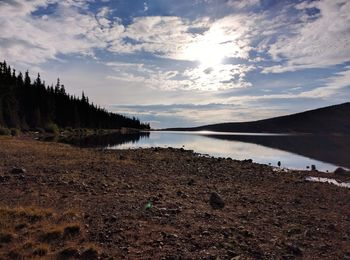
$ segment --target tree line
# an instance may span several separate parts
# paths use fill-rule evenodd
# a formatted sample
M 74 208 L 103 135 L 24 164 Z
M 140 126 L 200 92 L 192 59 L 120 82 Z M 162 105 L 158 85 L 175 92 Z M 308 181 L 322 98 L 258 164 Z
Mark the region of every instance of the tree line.
M 5 62 L 0 62 L 0 126 L 10 128 L 16 128 L 24 130 L 39 128 L 45 129 L 49 124 L 55 124 L 59 127 L 111 129 L 115 129 L 123 127 L 142 129 L 150 129 L 150 124 L 142 123 L 135 117 L 131 118 L 118 114 L 112 113 L 89 102 L 83 91 L 81 98 L 66 93 L 64 85 L 57 79 L 56 85 L 47 86 L 38 73 L 37 79 L 32 81 L 27 70 L 24 75 L 21 72 L 17 73 L 15 69 L 11 69 Z

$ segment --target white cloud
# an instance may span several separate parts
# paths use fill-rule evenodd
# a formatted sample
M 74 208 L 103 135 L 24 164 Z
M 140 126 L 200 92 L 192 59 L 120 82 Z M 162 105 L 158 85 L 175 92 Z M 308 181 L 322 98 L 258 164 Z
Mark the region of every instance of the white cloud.
M 206 68 L 204 67 L 200 67 L 192 69 L 187 69 L 184 73 L 192 83 L 191 86 L 196 89 L 203 90 L 224 90 L 233 88 L 237 88 L 248 87 L 252 85 L 245 80 L 246 73 L 255 68 L 254 67 L 239 64 L 235 65 L 229 64 L 222 64 L 214 67 L 210 67 Z
M 254 6 L 256 6 L 260 4 L 260 0 L 228 0 L 227 5 L 236 9 L 241 9 L 248 8 Z
M 58 4 L 57 10 L 54 15 L 35 16 L 31 14 L 40 7 L 45 7 L 55 2 L 52 0 L 37 0 L 33 1 L 11 1 L 12 4 L 0 3 L 0 21 L 1 25 L 0 32 L 0 42 L 2 47 L 0 50 L 0 56 L 5 57 L 11 62 L 38 64 L 57 57 L 58 54 L 70 54 L 74 53 L 83 54 L 92 54 L 92 48 L 102 48 L 106 46 L 104 32 L 93 15 L 81 12 L 87 3 L 87 1 L 75 1 L 71 0 L 61 1 Z
M 151 16 L 147 16 L 143 17 L 136 17 L 130 25 L 126 29 L 121 38 L 112 43 L 109 49 L 110 51 L 126 53 L 131 53 L 139 51 L 145 51 L 165 57 L 176 57 L 177 53 L 181 52 L 184 43 L 191 41 L 191 34 L 187 32 L 189 27 L 188 21 L 177 17 Z
M 144 12 L 148 11 L 149 8 L 146 2 L 144 2 Z
M 270 46 L 269 53 L 275 61 L 286 60 L 286 62 L 281 65 L 272 66 L 264 69 L 263 72 L 267 73 L 274 72 L 276 73 L 288 71 L 292 71 L 309 68 L 321 68 L 343 63 L 350 60 L 350 53 L 349 49 L 350 43 L 350 2 L 346 0 L 324 0 L 322 1 L 316 1 L 309 4 L 303 3 L 295 6 L 297 10 L 306 12 L 301 17 L 299 23 L 292 24 L 285 29 L 290 31 L 278 39 L 275 43 Z M 319 13 L 313 11 L 319 10 Z
M 251 35 L 249 31 L 253 25 L 255 20 L 253 16 L 236 15 L 234 16 L 227 16 L 213 22 L 206 18 L 199 19 L 192 21 L 183 18 L 172 16 L 154 16 L 136 17 L 130 25 L 126 27 L 120 38 L 116 39 L 109 48 L 110 51 L 120 53 L 132 53 L 140 51 L 148 52 L 158 56 L 168 58 L 180 60 L 199 60 L 202 56 L 206 56 L 210 54 L 217 55 L 224 57 L 231 57 L 248 59 L 249 57 Z
M 132 82 L 132 81 L 141 83 L 145 86 L 155 89 L 159 89 L 166 91 L 182 90 L 213 91 L 247 87 L 252 85 L 246 81 L 246 74 L 255 68 L 253 66 L 249 66 L 238 64 L 234 65 L 230 64 L 223 64 L 212 67 L 190 67 L 182 71 L 167 69 L 149 65 L 142 64 L 126 63 L 111 62 L 106 64 L 112 68 L 115 73 L 108 76 L 108 79 L 128 82 Z
M 200 60 L 204 58 L 218 57 L 225 58 L 229 57 L 236 58 L 248 59 L 250 50 L 252 49 L 251 44 L 252 37 L 251 30 L 256 20 L 254 16 L 242 15 L 230 15 L 217 20 L 211 23 L 207 31 L 202 34 L 194 35 L 193 40 L 186 44 L 184 53 L 179 55 L 181 58 L 193 60 Z
M 124 114 L 137 115 L 137 117 L 142 118 L 147 121 L 151 121 L 152 127 L 156 128 L 188 126 L 196 126 L 224 122 L 257 120 L 258 119 L 267 118 L 278 115 L 282 115 L 288 113 L 284 110 L 273 107 L 273 108 L 262 109 L 253 105 L 241 104 L 236 102 L 235 104 L 204 103 L 199 105 L 191 104 L 172 104 L 150 105 L 137 105 L 111 106 L 111 108 Z
M 324 86 L 316 88 L 310 91 L 306 91 L 301 93 L 300 95 L 301 97 L 320 98 L 328 98 L 332 96 L 338 95 L 340 90 L 350 86 L 350 66 L 346 66 L 343 71 L 337 73 L 331 77 L 327 79 L 327 83 Z
M 206 17 L 191 21 L 184 18 L 173 16 L 151 16 L 137 17 L 127 26 L 123 26 L 120 19 L 115 17 L 111 18 L 111 10 L 106 7 L 102 7 L 94 14 L 88 11 L 88 5 L 90 1 L 76 0 L 35 0 L 31 1 L 4 1 L 0 3 L 0 39 L 2 46 L 0 54 L 11 62 L 39 64 L 51 59 L 55 59 L 60 54 L 86 54 L 93 55 L 95 48 L 102 49 L 118 53 L 136 53 L 142 51 L 161 57 L 182 60 L 198 60 L 212 53 L 213 56 L 218 55 L 223 58 L 230 57 L 249 59 L 251 37 L 250 30 L 254 23 L 254 18 L 243 15 L 229 16 L 213 21 Z M 32 14 L 40 7 L 47 7 L 51 4 L 57 4 L 54 14 L 49 15 L 45 14 L 41 16 Z

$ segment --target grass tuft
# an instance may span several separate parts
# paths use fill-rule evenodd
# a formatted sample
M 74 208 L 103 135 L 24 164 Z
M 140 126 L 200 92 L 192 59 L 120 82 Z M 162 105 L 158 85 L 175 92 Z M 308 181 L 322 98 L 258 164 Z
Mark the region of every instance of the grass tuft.
M 80 234 L 80 226 L 77 224 L 71 224 L 73 225 L 66 226 L 64 229 L 63 236 L 66 237 L 72 237 Z
M 68 247 L 70 248 L 66 248 L 59 252 L 57 258 L 59 260 L 74 258 L 79 256 L 79 251 L 76 249 L 72 247 Z
M 0 244 L 10 243 L 12 242 L 14 238 L 12 234 L 8 233 L 0 233 Z
M 84 259 L 89 260 L 98 259 L 99 253 L 99 251 L 97 247 L 93 245 L 90 245 L 89 247 L 85 249 L 81 255 L 81 258 Z
M 40 240 L 41 242 L 45 242 L 50 243 L 55 241 L 61 238 L 62 238 L 62 230 L 58 228 L 56 229 L 50 230 L 46 232 L 40 236 Z
M 39 245 L 34 249 L 33 254 L 35 256 L 37 256 L 42 257 L 47 255 L 49 251 L 49 249 L 48 245 L 42 244 L 40 245 Z

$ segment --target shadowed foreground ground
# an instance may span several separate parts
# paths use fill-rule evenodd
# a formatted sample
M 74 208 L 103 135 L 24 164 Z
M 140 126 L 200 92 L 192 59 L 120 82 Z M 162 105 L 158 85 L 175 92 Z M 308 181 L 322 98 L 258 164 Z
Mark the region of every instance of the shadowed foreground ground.
M 170 149 L 151 149 L 114 151 L 81 149 L 62 144 L 40 142 L 27 139 L 0 138 L 0 259 L 17 259 L 33 257 L 56 258 L 66 259 L 71 256 L 83 259 L 109 258 L 152 259 L 202 258 L 207 259 L 269 259 L 273 258 L 340 259 L 350 259 L 350 189 L 337 187 L 329 184 L 313 183 L 304 181 L 305 176 L 330 176 L 330 174 L 299 172 L 277 173 L 270 167 L 249 162 L 199 157 L 189 151 Z M 225 202 L 225 208 L 214 210 L 208 201 L 212 192 L 217 192 Z

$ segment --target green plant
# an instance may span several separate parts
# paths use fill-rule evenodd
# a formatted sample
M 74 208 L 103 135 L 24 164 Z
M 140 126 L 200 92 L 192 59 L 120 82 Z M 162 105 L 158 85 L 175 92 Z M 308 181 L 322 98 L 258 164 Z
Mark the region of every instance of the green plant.
M 15 128 L 11 128 L 10 131 L 11 135 L 14 136 L 19 136 L 20 134 L 21 133 L 19 129 Z
M 57 125 L 53 123 L 50 123 L 46 125 L 45 130 L 48 133 L 57 134 L 59 133 L 59 129 Z
M 67 127 L 66 126 L 65 131 L 70 132 L 70 133 L 74 131 L 75 130 L 71 127 Z
M 0 127 L 0 135 L 10 135 L 11 133 L 11 132 L 8 128 L 2 127 Z

